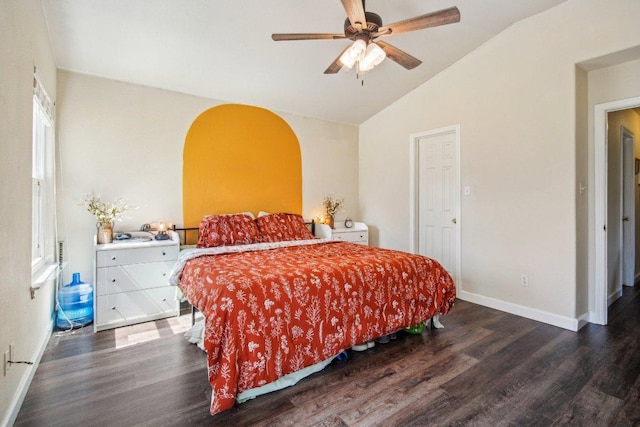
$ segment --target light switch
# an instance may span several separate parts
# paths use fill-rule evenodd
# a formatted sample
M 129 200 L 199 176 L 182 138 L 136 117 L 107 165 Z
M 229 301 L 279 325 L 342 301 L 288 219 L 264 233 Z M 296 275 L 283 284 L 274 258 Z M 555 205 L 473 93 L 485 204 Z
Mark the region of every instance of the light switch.
M 466 196 L 470 196 L 471 194 L 471 187 L 469 186 L 465 186 L 464 189 L 464 195 Z

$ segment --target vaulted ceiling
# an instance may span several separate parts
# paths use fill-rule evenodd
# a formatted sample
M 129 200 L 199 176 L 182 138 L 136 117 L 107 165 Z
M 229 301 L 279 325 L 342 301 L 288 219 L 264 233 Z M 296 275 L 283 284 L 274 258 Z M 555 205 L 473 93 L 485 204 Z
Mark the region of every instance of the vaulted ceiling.
M 346 123 L 359 124 L 426 81 L 514 23 L 567 0 L 370 0 L 366 2 L 366 10 L 377 13 L 388 24 L 454 6 L 460 10 L 460 23 L 389 36 L 383 39 L 419 59 L 423 64 L 412 70 L 407 70 L 388 59 L 358 81 L 354 70 L 326 76 L 323 71 L 351 41 L 345 40 L 272 41 L 271 33 L 342 33 L 346 15 L 340 0 L 42 0 L 57 67 L 72 71 L 231 102 L 260 106 L 273 110 Z

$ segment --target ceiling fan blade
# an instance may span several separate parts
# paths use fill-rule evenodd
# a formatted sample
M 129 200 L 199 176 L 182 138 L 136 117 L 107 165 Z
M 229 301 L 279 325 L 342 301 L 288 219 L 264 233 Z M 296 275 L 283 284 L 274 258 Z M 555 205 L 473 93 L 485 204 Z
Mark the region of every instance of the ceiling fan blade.
M 301 40 L 309 40 L 332 39 L 344 39 L 346 35 L 342 34 L 313 33 L 285 33 L 283 34 L 272 34 L 272 39 L 275 41 Z
M 423 62 L 405 52 L 387 43 L 380 41 L 374 42 L 383 49 L 386 54 L 388 58 L 392 60 L 409 70 L 418 66 Z
M 391 24 L 380 28 L 377 33 L 373 35 L 374 37 L 381 36 L 387 36 L 393 34 L 398 34 L 422 29 L 460 22 L 460 13 L 457 7 L 452 7 L 450 8 L 408 19 Z
M 338 56 L 329 66 L 324 72 L 324 74 L 333 74 L 337 73 L 341 70 L 342 66 L 340 59 L 344 52 L 350 48 L 350 46 L 349 46 L 343 50 Z
M 351 24 L 354 28 L 361 28 L 366 27 L 366 18 L 363 3 L 362 5 L 362 0 L 341 0 L 343 6 L 345 10 L 349 20 Z M 360 24 L 359 27 L 355 24 Z

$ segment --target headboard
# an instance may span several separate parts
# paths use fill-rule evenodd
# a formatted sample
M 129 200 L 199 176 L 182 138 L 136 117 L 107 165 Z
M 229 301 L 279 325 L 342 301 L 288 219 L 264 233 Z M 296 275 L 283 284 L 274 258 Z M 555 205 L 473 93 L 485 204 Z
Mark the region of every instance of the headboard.
M 256 214 L 260 211 L 302 213 L 302 168 L 299 142 L 294 132 L 282 118 L 267 110 L 257 107 L 235 104 L 225 104 L 208 109 L 198 116 L 192 124 L 186 136 L 183 155 L 183 227 L 197 227 L 204 215 L 250 211 Z

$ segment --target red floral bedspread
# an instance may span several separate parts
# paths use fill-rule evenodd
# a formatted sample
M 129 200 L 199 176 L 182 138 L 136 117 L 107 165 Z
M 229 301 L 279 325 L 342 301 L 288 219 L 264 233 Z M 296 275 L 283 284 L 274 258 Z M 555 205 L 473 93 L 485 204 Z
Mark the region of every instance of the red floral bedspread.
M 205 317 L 205 346 L 208 356 L 208 374 L 213 391 L 211 414 L 233 407 L 237 393 L 269 383 L 284 375 L 327 359 L 352 346 L 425 321 L 437 313 L 446 314 L 455 301 L 455 287 L 450 276 L 438 262 L 422 256 L 343 242 L 327 242 L 318 244 L 287 246 L 273 249 L 202 256 L 187 260 L 181 275 L 179 285 L 186 297 Z

